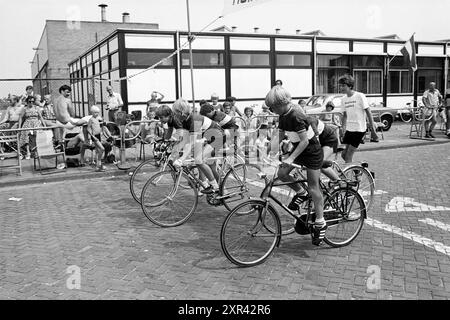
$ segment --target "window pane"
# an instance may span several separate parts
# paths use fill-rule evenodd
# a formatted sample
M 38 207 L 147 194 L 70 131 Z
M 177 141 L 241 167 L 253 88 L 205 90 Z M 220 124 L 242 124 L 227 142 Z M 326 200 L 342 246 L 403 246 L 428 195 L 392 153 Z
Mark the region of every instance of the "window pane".
M 193 53 L 193 60 L 194 66 L 222 66 L 224 65 L 224 61 L 223 54 L 221 53 Z M 190 60 L 189 53 L 182 53 L 182 65 L 185 66 L 189 66 L 190 64 Z
M 355 83 L 355 90 L 367 94 L 367 81 L 368 83 L 367 71 L 354 71 Z
M 269 66 L 269 54 L 247 54 L 244 53 L 240 54 L 232 54 L 232 66 Z
M 107 45 L 106 43 L 100 47 L 100 57 L 103 57 L 107 55 L 108 54 Z
M 436 84 L 436 88 L 441 91 L 441 87 L 442 71 L 440 70 L 419 70 L 418 81 L 418 93 L 421 94 L 428 88 L 430 82 L 435 82 Z
M 111 72 L 110 75 L 111 82 L 110 84 L 113 88 L 114 92 L 122 93 L 121 92 L 121 82 L 119 81 L 114 81 L 120 78 L 118 69 L 115 71 Z
M 128 66 L 150 66 L 160 61 L 165 58 L 171 54 L 170 52 L 127 52 Z M 160 66 L 174 66 L 173 57 L 164 61 Z
M 109 41 L 109 51 L 110 53 L 115 51 L 118 50 L 118 41 L 117 37 L 115 37 Z
M 402 71 L 401 74 L 401 93 L 412 93 L 412 73 L 411 73 L 408 71 Z
M 336 69 L 331 68 L 327 69 L 319 69 L 317 77 L 317 94 L 335 93 L 339 93 L 338 82 L 339 77 L 349 73 L 349 69 Z
M 94 63 L 94 66 L 95 74 L 99 74 L 100 72 L 100 64 L 101 63 L 98 62 Z
M 99 51 L 97 47 L 95 50 L 94 48 L 93 55 L 93 61 L 95 61 L 99 59 Z
M 119 56 L 117 51 L 115 54 L 111 55 L 111 69 L 113 69 L 119 67 Z
M 101 63 L 101 70 L 102 72 L 109 71 L 109 67 L 108 58 L 106 58 L 102 60 Z
M 368 67 L 383 67 L 383 58 L 379 56 L 354 56 L 353 59 L 353 63 L 355 68 Z
M 93 63 L 92 62 L 92 55 L 90 52 L 87 56 L 87 64 Z
M 309 55 L 297 54 L 277 54 L 277 66 L 310 66 L 311 64 L 311 56 Z
M 444 59 L 442 58 L 423 57 L 422 57 L 418 57 L 418 66 L 421 67 L 434 67 L 441 68 L 443 67 Z
M 388 93 L 400 93 L 400 71 L 391 71 L 389 72 L 388 87 Z
M 381 94 L 382 92 L 382 72 L 380 71 L 368 71 L 368 93 L 371 94 Z
M 318 55 L 318 66 L 321 67 L 333 66 L 340 67 L 348 67 L 349 65 L 349 58 L 348 56 L 336 55 Z

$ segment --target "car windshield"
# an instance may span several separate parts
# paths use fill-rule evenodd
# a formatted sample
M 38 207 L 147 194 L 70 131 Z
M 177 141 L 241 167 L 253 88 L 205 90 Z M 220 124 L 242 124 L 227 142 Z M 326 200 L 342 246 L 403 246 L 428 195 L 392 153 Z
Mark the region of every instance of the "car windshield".
M 322 106 L 326 98 L 325 96 L 313 96 L 308 100 L 306 105 L 309 106 L 318 106 L 316 105 Z

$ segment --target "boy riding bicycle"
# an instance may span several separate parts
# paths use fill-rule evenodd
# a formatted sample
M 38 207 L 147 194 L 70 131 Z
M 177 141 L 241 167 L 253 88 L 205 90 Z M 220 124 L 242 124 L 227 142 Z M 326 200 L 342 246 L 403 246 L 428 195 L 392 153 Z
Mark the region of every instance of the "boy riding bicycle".
M 223 147 L 223 132 L 218 124 L 206 117 L 197 114 L 193 114 L 188 102 L 182 99 L 178 99 L 174 104 L 172 108 L 173 114 L 166 117 L 160 117 L 160 121 L 166 124 L 171 132 L 175 129 L 182 139 L 174 148 L 171 157 L 176 167 L 181 167 L 183 163 L 190 155 L 194 158 L 201 175 L 206 176 L 207 180 L 203 179 L 204 189 L 200 192 L 207 194 L 218 192 L 219 188 L 218 181 L 218 175 L 215 168 L 215 161 L 207 164 L 205 160 L 211 158 L 215 152 Z M 182 156 L 177 159 L 180 150 L 182 150 Z
M 280 86 L 274 86 L 267 95 L 265 101 L 266 105 L 279 115 L 280 142 L 286 133 L 294 147 L 288 158 L 283 160 L 278 172 L 278 177 L 285 182 L 296 181 L 289 173 L 295 168 L 291 164 L 299 164 L 305 166 L 307 170 L 307 174 L 308 190 L 314 203 L 316 219 L 314 223 L 313 237 L 312 242 L 315 245 L 320 245 L 324 237 L 327 226 L 323 214 L 323 198 L 319 183 L 320 175 L 320 171 L 323 161 L 323 151 L 311 125 L 309 123 L 306 116 L 302 111 L 298 105 L 294 105 L 291 101 L 291 96 L 287 90 Z M 297 193 L 287 207 L 292 210 L 298 210 L 301 202 L 301 196 L 303 190 L 299 184 L 291 184 L 290 187 Z M 271 150 L 279 150 L 278 141 L 273 138 Z

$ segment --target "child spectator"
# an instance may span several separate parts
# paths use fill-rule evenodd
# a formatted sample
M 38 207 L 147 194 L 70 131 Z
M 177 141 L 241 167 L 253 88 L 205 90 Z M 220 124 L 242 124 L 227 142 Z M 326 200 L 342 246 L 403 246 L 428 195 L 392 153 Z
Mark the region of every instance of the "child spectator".
M 226 101 L 230 103 L 231 105 L 231 111 L 234 112 L 235 116 L 236 114 L 239 115 L 241 117 L 243 116 L 242 112 L 237 108 L 236 103 L 236 98 L 232 96 L 228 96 L 230 97 L 227 97 Z M 223 108 L 225 104 L 226 103 L 224 103 Z
M 88 145 L 94 145 L 97 152 L 97 164 L 96 162 L 97 167 L 96 172 L 105 172 L 106 168 L 102 164 L 103 153 L 105 152 L 105 148 L 103 146 L 101 142 L 101 138 L 102 130 L 101 124 L 102 120 L 100 116 L 100 109 L 95 105 L 90 108 L 92 116 L 89 120 L 87 125 L 88 141 Z

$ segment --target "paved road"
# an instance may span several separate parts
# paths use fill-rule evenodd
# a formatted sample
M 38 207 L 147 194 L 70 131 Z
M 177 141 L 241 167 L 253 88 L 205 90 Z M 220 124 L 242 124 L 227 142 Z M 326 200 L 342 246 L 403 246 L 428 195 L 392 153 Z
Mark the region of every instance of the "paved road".
M 0 299 L 298 299 L 450 299 L 450 172 L 448 165 L 450 158 L 449 144 L 360 153 L 355 160 L 369 160 L 371 169 L 376 172 L 378 194 L 370 217 L 357 240 L 347 247 L 336 249 L 313 247 L 309 236 L 303 237 L 295 234 L 282 239 L 281 246 L 265 264 L 247 269 L 240 269 L 228 262 L 222 253 L 218 236 L 226 212 L 221 208 L 210 207 L 201 199 L 198 211 L 189 222 L 177 228 L 163 229 L 154 226 L 142 215 L 141 210 L 128 193 L 128 181 L 123 178 L 96 179 L 22 187 L 2 188 L 0 195 Z M 81 281 L 79 289 L 75 280 L 77 269 L 70 269 L 71 265 L 79 267 Z M 22 198 L 21 202 L 8 201 L 12 197 Z M 375 281 L 379 270 L 381 281 Z

